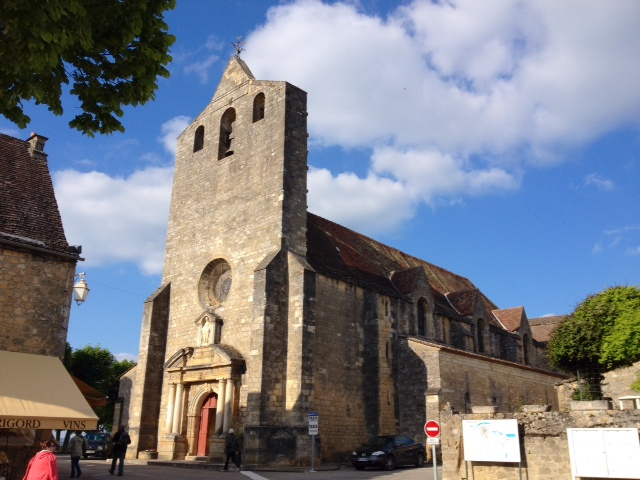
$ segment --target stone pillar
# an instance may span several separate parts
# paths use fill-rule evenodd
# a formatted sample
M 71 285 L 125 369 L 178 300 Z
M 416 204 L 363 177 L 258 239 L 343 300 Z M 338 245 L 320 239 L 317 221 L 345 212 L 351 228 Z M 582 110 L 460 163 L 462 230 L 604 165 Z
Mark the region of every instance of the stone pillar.
M 228 380 L 224 379 L 219 380 L 218 397 L 216 412 L 215 433 L 216 433 L 221 429 L 223 429 L 223 433 L 227 433 L 223 428 L 225 406 L 225 402 L 226 384 Z
M 172 433 L 181 433 L 181 422 L 182 417 L 183 397 L 184 395 L 183 390 L 183 386 L 180 382 L 176 386 L 176 395 L 174 409 L 173 418 Z
M 224 407 L 223 428 L 223 432 L 228 432 L 228 429 L 232 427 L 231 420 L 233 405 L 234 387 L 234 383 L 232 379 L 228 379 L 226 385 L 226 390 Z
M 169 387 L 168 403 L 167 410 L 167 414 L 165 428 L 165 433 L 171 433 L 173 424 L 174 412 L 174 405 L 176 394 L 176 384 L 171 383 Z
M 187 455 L 193 456 L 197 455 L 197 442 L 199 431 L 201 414 L 196 414 L 194 415 L 188 415 L 187 420 L 187 432 L 188 450 Z

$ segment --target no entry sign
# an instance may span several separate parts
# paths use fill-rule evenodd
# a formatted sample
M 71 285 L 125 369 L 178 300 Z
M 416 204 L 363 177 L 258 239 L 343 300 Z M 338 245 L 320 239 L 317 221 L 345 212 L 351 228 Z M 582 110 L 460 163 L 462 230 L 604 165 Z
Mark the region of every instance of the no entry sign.
M 431 420 L 427 421 L 424 427 L 425 432 L 427 436 L 427 437 L 434 438 L 439 436 L 440 434 L 440 427 L 438 423 L 438 422 Z

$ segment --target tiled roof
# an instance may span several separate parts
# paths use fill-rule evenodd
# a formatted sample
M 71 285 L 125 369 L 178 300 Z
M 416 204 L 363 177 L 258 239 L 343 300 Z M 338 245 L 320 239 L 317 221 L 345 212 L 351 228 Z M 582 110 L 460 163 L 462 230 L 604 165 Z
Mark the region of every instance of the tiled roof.
M 474 289 L 470 290 L 453 292 L 449 292 L 445 295 L 449 301 L 459 313 L 465 316 L 474 315 L 476 303 L 480 290 Z
M 45 155 L 42 159 L 31 156 L 29 149 L 30 143 L 0 133 L 0 238 L 29 247 L 38 247 L 76 255 L 76 250 L 69 246 L 65 236 Z
M 483 313 L 481 313 L 482 317 L 490 324 L 494 326 L 502 329 L 502 325 L 496 319 L 492 313 L 493 310 L 497 310 L 497 306 L 483 294 L 477 287 L 476 289 L 456 292 L 450 292 L 445 295 L 447 299 L 457 312 L 464 316 L 473 316 L 476 312 L 476 308 L 480 309 Z
M 448 292 L 477 290 L 475 286 L 467 279 L 381 243 L 316 215 L 307 213 L 307 261 L 317 272 L 371 289 L 383 294 L 400 298 L 405 294 L 410 292 L 422 269 L 425 273 L 438 304 L 445 308 L 450 308 L 443 296 Z
M 547 317 L 543 317 L 529 320 L 530 325 L 533 338 L 540 342 L 548 342 L 552 334 L 561 322 L 562 323 L 567 317 L 565 316 L 551 316 Z
M 517 331 L 520 327 L 524 318 L 525 318 L 524 307 L 521 306 L 513 308 L 501 310 L 493 310 L 492 312 L 495 317 L 499 320 L 501 324 L 505 326 L 507 330 L 513 332 Z

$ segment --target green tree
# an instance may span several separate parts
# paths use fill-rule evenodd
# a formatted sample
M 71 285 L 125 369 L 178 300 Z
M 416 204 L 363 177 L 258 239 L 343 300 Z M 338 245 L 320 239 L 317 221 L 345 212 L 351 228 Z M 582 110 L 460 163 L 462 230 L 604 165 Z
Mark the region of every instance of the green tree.
M 33 101 L 37 104 L 44 104 L 56 115 L 63 115 L 62 99 L 64 86 L 71 84 L 69 93 L 77 98 L 81 111 L 68 125 L 92 137 L 96 133 L 106 134 L 125 130 L 118 118 L 123 116 L 123 106 L 143 104 L 154 97 L 158 77 L 169 77 L 169 72 L 165 67 L 172 60 L 168 52 L 175 38 L 167 32 L 168 27 L 163 18 L 165 11 L 175 8 L 175 0 L 2 0 L 0 6 L 0 113 L 23 129 L 31 120 L 24 112 L 23 101 Z
M 109 350 L 99 346 L 92 346 L 88 345 L 81 349 L 71 350 L 70 356 L 65 355 L 65 365 L 71 374 L 107 395 L 107 404 L 103 407 L 94 407 L 94 411 L 99 418 L 99 425 L 104 429 L 111 431 L 115 404 L 118 397 L 119 377 L 136 364 L 130 360 L 117 361 L 115 357 Z
M 590 295 L 578 305 L 574 311 L 554 332 L 547 347 L 547 354 L 551 364 L 569 373 L 581 372 L 596 397 L 600 394 L 600 372 L 631 364 L 640 359 L 640 291 L 637 287 L 615 286 L 595 295 Z

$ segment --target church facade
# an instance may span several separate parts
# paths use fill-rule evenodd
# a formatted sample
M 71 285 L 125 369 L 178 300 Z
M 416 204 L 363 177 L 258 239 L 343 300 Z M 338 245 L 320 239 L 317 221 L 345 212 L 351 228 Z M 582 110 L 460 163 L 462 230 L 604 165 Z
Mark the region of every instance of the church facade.
M 387 433 L 407 434 L 421 440 L 426 419 L 436 419 L 446 404 L 459 411 L 468 411 L 475 405 L 493 405 L 500 411 L 511 411 L 526 403 L 557 404 L 553 385 L 561 378 L 544 367 L 543 344 L 537 341 L 522 307 L 500 310 L 470 280 L 380 243 L 307 211 L 307 119 L 306 92 L 286 82 L 256 80 L 243 60 L 231 58 L 212 101 L 179 137 L 162 285 L 145 303 L 138 366 L 122 379 L 121 390 L 126 392 L 124 415 L 134 441 L 130 453 L 157 449 L 159 459 L 207 458 L 214 438 L 231 428 L 243 433 L 247 464 L 310 464 L 311 446 L 307 422 L 310 411 L 319 413 L 318 454 L 323 461 L 341 458 L 372 435 Z

